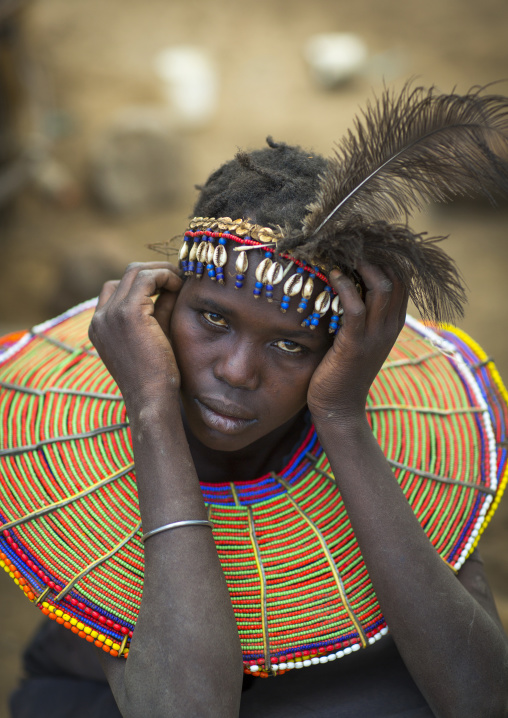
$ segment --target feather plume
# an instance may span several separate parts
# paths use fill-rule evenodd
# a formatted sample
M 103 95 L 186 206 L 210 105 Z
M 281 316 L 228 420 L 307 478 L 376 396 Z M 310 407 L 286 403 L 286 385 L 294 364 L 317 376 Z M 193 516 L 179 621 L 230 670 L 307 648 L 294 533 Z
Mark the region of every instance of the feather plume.
M 430 238 L 412 233 L 407 224 L 409 216 L 430 202 L 446 202 L 459 195 L 470 196 L 482 194 L 494 203 L 495 194 L 508 194 L 508 98 L 484 94 L 481 89 L 474 89 L 466 94 L 437 94 L 434 88 L 427 90 L 407 84 L 398 96 L 388 90 L 369 104 L 354 124 L 354 128 L 339 142 L 324 174 L 315 200 L 308 206 L 301 232 L 290 233 L 278 244 L 278 249 L 329 269 L 336 264 L 350 274 L 362 259 L 378 265 L 391 266 L 398 278 L 408 286 L 411 297 L 424 317 L 439 321 L 451 320 L 462 313 L 465 295 L 458 272 L 453 262 L 438 245 L 439 238 Z

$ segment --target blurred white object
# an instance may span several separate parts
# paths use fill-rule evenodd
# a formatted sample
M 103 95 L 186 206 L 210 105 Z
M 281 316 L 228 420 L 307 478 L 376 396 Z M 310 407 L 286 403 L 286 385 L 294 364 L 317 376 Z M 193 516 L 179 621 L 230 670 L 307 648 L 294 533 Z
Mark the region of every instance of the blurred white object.
M 180 120 L 185 127 L 200 128 L 206 126 L 212 119 L 216 112 L 218 103 L 218 76 L 211 58 L 207 52 L 198 47 L 190 45 L 180 45 L 165 49 L 158 54 L 155 59 L 155 65 L 156 71 L 163 83 L 164 94 L 169 107 L 176 115 L 175 119 Z
M 346 33 L 331 33 L 311 36 L 306 43 L 304 49 L 304 54 L 314 77 L 318 84 L 328 89 L 344 83 L 363 72 L 368 61 L 368 51 L 366 45 L 357 35 Z
M 112 122 L 96 139 L 91 154 L 91 186 L 94 194 L 104 208 L 116 213 L 125 214 L 146 211 L 157 206 L 174 203 L 178 198 L 183 179 L 182 175 L 184 171 L 182 138 L 175 130 L 164 111 L 157 108 L 143 107 L 129 107 L 119 112 Z
M 73 207 L 78 205 L 82 198 L 82 194 L 81 189 L 64 164 L 63 164 L 49 154 L 32 163 L 31 174 L 31 178 L 34 185 L 45 196 L 63 207 Z

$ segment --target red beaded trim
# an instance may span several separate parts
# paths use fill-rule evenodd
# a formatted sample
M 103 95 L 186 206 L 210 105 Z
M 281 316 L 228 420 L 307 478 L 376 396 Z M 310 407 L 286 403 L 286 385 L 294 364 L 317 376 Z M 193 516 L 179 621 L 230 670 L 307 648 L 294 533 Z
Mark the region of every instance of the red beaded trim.
M 205 230 L 200 230 L 196 232 L 189 230 L 184 233 L 184 235 L 189 237 L 204 236 L 210 237 L 215 239 L 224 238 L 234 241 L 238 243 L 261 248 L 275 255 L 276 248 L 267 246 L 264 244 L 251 239 L 241 238 L 235 235 L 228 233 L 222 233 Z M 330 285 L 328 278 L 321 272 L 317 271 L 312 267 L 288 254 L 284 253 L 285 254 L 279 254 L 280 257 L 291 261 L 298 266 L 304 269 L 318 278 L 326 284 Z

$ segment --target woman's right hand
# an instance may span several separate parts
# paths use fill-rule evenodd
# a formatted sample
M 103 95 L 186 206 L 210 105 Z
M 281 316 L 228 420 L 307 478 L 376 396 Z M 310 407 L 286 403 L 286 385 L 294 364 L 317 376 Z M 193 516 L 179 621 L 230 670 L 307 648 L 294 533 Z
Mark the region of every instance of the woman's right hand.
M 130 263 L 121 280 L 107 282 L 100 293 L 97 307 L 89 328 L 89 337 L 107 368 L 118 385 L 126 401 L 131 396 L 159 397 L 169 393 L 178 393 L 180 385 L 180 373 L 169 340 L 169 326 L 172 313 L 182 282 L 178 268 L 168 262 Z M 156 301 L 151 298 L 158 294 Z

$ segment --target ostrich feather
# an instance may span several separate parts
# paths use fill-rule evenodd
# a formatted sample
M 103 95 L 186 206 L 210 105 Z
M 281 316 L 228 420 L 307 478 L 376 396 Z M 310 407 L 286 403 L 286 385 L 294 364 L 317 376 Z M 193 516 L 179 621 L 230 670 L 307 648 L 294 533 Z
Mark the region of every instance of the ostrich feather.
M 307 209 L 301 232 L 290 234 L 279 243 L 279 249 L 328 268 L 336 264 L 348 273 L 354 270 L 360 260 L 391 267 L 399 279 L 408 286 L 410 294 L 423 316 L 438 321 L 449 320 L 461 314 L 465 296 L 458 272 L 453 262 L 438 245 L 438 239 L 412 233 L 407 224 L 409 217 L 430 202 L 447 202 L 459 195 L 471 196 L 482 194 L 494 203 L 496 194 L 508 194 L 508 98 L 486 94 L 475 88 L 466 94 L 437 94 L 434 88 L 427 90 L 407 84 L 398 96 L 389 89 L 369 104 L 337 147 L 320 182 L 317 196 Z

